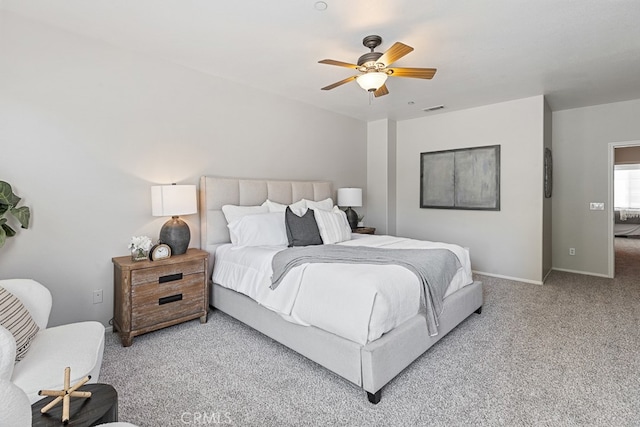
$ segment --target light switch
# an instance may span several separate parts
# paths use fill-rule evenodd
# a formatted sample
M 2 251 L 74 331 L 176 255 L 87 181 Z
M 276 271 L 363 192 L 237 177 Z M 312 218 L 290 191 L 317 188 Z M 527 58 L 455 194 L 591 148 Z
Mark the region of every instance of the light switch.
M 598 202 L 591 202 L 590 205 L 590 210 L 604 210 L 604 203 Z

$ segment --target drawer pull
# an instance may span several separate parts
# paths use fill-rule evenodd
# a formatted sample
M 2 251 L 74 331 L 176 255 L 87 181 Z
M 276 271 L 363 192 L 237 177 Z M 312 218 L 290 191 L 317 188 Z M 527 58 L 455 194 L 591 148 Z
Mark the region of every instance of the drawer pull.
M 159 277 L 159 283 L 165 283 L 173 281 L 182 280 L 184 274 L 180 273 L 176 273 L 178 274 L 173 274 Z
M 183 296 L 182 294 L 178 294 L 174 295 L 165 297 L 159 298 L 159 305 L 161 305 L 173 302 L 182 300 Z

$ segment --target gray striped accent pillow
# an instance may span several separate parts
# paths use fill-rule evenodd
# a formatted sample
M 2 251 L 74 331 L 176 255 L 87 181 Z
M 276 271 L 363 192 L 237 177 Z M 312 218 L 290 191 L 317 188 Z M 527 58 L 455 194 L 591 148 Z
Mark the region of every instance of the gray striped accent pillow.
M 20 300 L 4 288 L 0 287 L 0 324 L 12 333 L 16 342 L 16 361 L 20 361 L 26 354 L 29 349 L 32 340 L 39 330 L 38 326 Z
M 351 229 L 347 220 L 345 213 L 336 206 L 330 211 L 316 210 L 314 211 L 315 217 L 320 233 L 322 240 L 324 244 L 333 244 L 352 239 L 351 238 Z

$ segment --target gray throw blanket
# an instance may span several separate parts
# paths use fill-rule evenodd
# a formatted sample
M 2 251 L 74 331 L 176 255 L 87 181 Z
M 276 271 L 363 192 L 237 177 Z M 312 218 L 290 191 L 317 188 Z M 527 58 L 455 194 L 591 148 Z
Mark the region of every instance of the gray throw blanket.
M 320 263 L 369 264 L 384 265 L 393 264 L 401 266 L 413 272 L 418 278 L 422 286 L 421 293 L 424 299 L 428 332 L 432 336 L 437 335 L 438 318 L 442 311 L 442 304 L 447 287 L 461 265 L 456 255 L 447 249 L 392 249 L 362 246 L 318 245 L 319 246 L 292 247 L 276 253 L 272 261 L 273 272 L 271 289 L 276 289 L 284 277 L 292 268 L 308 263 Z

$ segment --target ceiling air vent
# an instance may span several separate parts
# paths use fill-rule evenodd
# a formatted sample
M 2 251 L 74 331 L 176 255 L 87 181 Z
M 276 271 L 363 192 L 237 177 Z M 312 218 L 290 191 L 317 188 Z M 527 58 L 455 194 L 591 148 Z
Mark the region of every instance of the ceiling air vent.
M 424 108 L 423 111 L 428 112 L 430 112 L 442 109 L 444 108 L 444 105 L 435 105 L 437 106 L 427 107 L 429 108 Z

